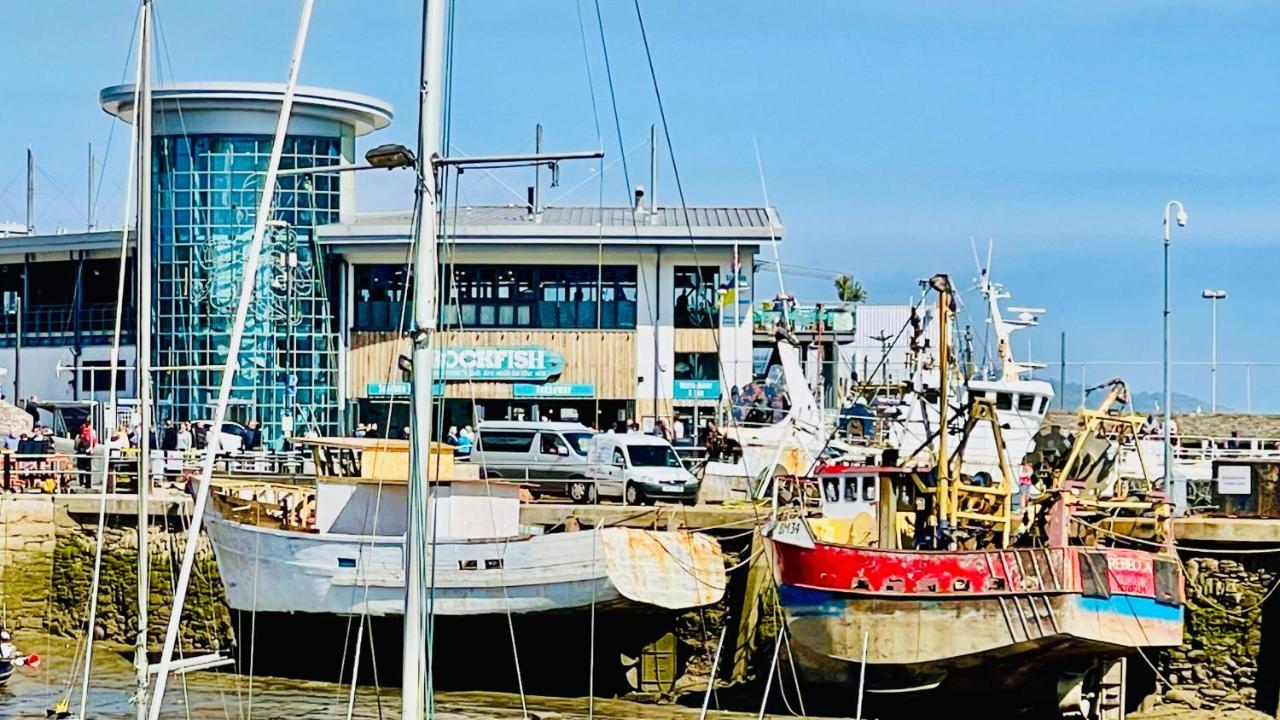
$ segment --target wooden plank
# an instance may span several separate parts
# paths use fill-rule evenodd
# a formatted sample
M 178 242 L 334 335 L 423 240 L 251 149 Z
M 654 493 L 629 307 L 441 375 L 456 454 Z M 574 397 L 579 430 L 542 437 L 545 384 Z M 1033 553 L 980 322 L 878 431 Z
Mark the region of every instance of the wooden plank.
M 593 385 L 600 399 L 633 399 L 636 386 L 636 333 L 631 331 L 494 330 L 490 331 L 449 331 L 438 334 L 438 347 L 509 346 L 538 346 L 557 352 L 565 358 L 565 370 L 549 382 Z M 398 368 L 397 357 L 410 354 L 409 340 L 392 332 L 353 331 L 348 364 L 348 392 L 353 397 L 367 397 L 367 384 L 401 380 L 403 376 Z M 472 398 L 487 399 L 511 398 L 511 382 L 449 382 L 446 387 L 446 397 L 464 399 Z

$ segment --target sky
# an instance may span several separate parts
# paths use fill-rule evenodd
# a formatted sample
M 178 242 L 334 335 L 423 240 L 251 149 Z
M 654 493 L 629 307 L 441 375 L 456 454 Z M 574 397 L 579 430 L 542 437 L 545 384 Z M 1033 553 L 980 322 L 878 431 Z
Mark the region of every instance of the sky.
M 993 273 L 1014 295 L 1011 304 L 1048 308 L 1040 327 L 1016 335 L 1017 352 L 1056 362 L 1065 331 L 1069 362 L 1087 362 L 1087 384 L 1122 374 L 1140 391 L 1160 389 L 1163 210 L 1171 198 L 1184 202 L 1191 222 L 1174 232 L 1172 256 L 1174 362 L 1208 363 L 1210 355 L 1210 303 L 1199 296 L 1204 288 L 1228 290 L 1218 315 L 1219 405 L 1280 413 L 1280 312 L 1271 294 L 1280 266 L 1280 6 L 1246 1 L 1017 3 L 706 0 L 640 0 L 681 184 L 690 205 L 775 205 L 786 228 L 779 250 L 784 263 L 850 274 L 864 283 L 872 302 L 897 303 L 917 294 L 917 280 L 945 270 L 966 288 L 976 275 L 972 247 L 994 243 Z M 605 149 L 609 165 L 598 179 L 591 164 L 564 165 L 560 186 L 543 194 L 553 203 L 595 205 L 602 182 L 607 203 L 628 200 L 593 0 L 459 2 L 455 21 L 452 152 L 469 154 L 531 151 L 536 122 L 544 124 L 547 150 Z M 96 212 L 104 225 L 121 222 L 128 133 L 98 108 L 97 90 L 128 78 L 136 3 L 45 0 L 39 3 L 0 2 L 7 99 L 0 125 L 0 221 L 23 219 L 25 147 L 37 154 L 37 230 L 80 229 L 85 224 L 87 144 L 94 143 L 102 177 Z M 301 73 L 302 83 L 359 92 L 390 101 L 397 113 L 391 127 L 361 140 L 359 151 L 383 142 L 414 144 L 420 4 L 406 0 L 318 0 Z M 157 1 L 160 80 L 284 80 L 301 2 L 293 0 Z M 599 0 L 631 185 L 648 184 L 648 130 L 660 117 L 632 0 Z M 403 174 L 363 173 L 358 210 L 407 208 L 412 192 Z M 475 174 L 460 194 L 466 203 L 521 201 L 530 174 L 511 171 L 499 176 L 519 197 L 490 177 Z M 1173 372 L 1175 391 L 1209 399 L 1209 368 L 1180 365 Z M 788 272 L 786 289 L 804 300 L 832 300 L 831 280 Z M 672 159 L 662 147 L 658 203 L 678 205 Z M 981 328 L 980 301 L 969 292 L 965 310 Z M 776 284 L 761 277 L 756 295 L 774 292 Z M 1263 363 L 1252 369 L 1247 398 L 1243 362 Z

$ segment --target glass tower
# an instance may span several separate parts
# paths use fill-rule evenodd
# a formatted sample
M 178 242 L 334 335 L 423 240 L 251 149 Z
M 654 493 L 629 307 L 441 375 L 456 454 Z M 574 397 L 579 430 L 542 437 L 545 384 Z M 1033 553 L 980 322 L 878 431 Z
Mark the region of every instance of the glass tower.
M 153 375 L 158 421 L 211 419 L 239 299 L 247 253 L 272 144 L 270 135 L 189 134 L 157 136 L 154 141 L 153 293 L 154 299 L 153 362 L 162 369 Z M 239 422 L 260 421 L 269 446 L 287 435 L 313 429 L 323 435 L 338 432 L 338 377 L 337 340 L 326 280 L 325 263 L 313 239 L 315 226 L 339 221 L 339 180 L 336 172 L 279 178 L 239 360 L 228 418 Z M 289 135 L 284 149 L 281 169 L 347 163 L 340 137 Z

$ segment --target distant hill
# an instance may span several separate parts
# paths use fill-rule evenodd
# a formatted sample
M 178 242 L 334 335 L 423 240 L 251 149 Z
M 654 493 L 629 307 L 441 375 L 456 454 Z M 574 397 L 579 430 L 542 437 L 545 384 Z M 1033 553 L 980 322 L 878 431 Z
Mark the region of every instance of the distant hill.
M 1078 409 L 1081 402 L 1081 385 L 1068 382 L 1065 386 L 1065 399 L 1056 382 L 1049 380 L 1055 391 L 1055 397 L 1052 405 L 1053 409 L 1063 408 L 1069 410 Z M 1209 402 L 1197 397 L 1173 392 L 1173 412 L 1183 413 L 1208 412 Z M 1140 413 L 1154 412 L 1162 405 L 1163 393 L 1159 391 L 1153 392 L 1145 391 L 1141 392 L 1133 391 L 1133 402 L 1135 410 Z M 1102 389 L 1089 394 L 1088 405 L 1096 405 L 1102 398 Z M 1219 404 L 1219 412 L 1232 412 L 1231 408 Z

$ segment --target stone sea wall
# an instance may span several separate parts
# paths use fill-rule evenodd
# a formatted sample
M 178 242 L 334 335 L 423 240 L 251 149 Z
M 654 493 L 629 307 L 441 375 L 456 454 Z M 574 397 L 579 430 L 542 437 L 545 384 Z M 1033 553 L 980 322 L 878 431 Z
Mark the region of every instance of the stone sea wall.
M 1180 647 L 1162 653 L 1157 664 L 1168 683 L 1159 689 L 1163 700 L 1206 709 L 1230 710 L 1238 706 L 1274 712 L 1277 698 L 1278 653 L 1280 644 L 1280 602 L 1272 602 L 1272 589 L 1280 578 L 1280 557 L 1273 555 L 1241 555 L 1234 557 L 1185 555 L 1187 610 L 1185 617 L 1185 643 Z
M 32 495 L 0 495 L 0 597 L 4 598 L 7 625 L 15 629 L 40 629 L 66 638 L 81 634 L 87 615 L 95 552 L 96 516 L 72 518 L 48 496 Z M 137 532 L 131 518 L 110 518 L 104 532 L 101 578 L 95 634 L 98 639 L 132 645 L 137 633 Z M 216 650 L 231 645 L 235 636 L 211 549 L 202 537 L 181 626 L 181 643 L 188 650 Z M 149 565 L 148 640 L 155 649 L 162 645 L 186 533 L 180 518 L 156 521 L 149 531 Z

